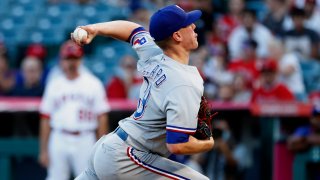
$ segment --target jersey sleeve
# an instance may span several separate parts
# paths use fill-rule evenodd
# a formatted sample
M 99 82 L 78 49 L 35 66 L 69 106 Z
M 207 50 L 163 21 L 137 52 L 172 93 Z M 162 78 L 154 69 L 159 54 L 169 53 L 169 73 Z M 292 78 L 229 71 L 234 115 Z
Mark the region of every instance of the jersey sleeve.
M 132 31 L 131 35 L 129 37 L 128 41 L 132 46 L 132 47 L 137 53 L 139 58 L 138 65 L 138 70 L 144 67 L 146 63 L 150 58 L 151 57 L 158 55 L 162 53 L 162 51 L 155 43 L 153 39 L 149 33 L 143 27 L 139 27 Z
M 99 115 L 110 111 L 110 106 L 107 99 L 105 91 L 102 84 L 100 82 L 98 83 L 97 84 L 95 98 L 95 105 L 94 110 L 97 115 Z
M 54 104 L 52 94 L 53 96 L 52 87 L 52 81 L 49 81 L 47 85 L 39 107 L 39 111 L 41 115 L 41 117 L 48 119 L 50 118 L 51 112 L 52 112 L 54 108 Z
M 180 86 L 169 92 L 164 101 L 164 108 L 166 112 L 167 116 L 167 120 L 166 129 L 168 131 L 177 132 L 187 134 L 194 134 L 196 130 L 197 126 L 197 118 L 198 112 L 200 105 L 201 96 L 193 87 L 187 86 Z M 173 133 L 168 133 L 171 134 Z

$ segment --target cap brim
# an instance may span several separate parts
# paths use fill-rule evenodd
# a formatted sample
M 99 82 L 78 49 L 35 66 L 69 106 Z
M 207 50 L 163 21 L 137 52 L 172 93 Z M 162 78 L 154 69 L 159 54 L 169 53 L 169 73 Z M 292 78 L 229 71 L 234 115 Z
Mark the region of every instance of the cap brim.
M 199 19 L 201 17 L 202 13 L 200 10 L 193 10 L 195 11 L 191 11 L 187 13 L 187 18 L 184 24 L 183 25 L 184 27 L 189 25 L 193 23 Z

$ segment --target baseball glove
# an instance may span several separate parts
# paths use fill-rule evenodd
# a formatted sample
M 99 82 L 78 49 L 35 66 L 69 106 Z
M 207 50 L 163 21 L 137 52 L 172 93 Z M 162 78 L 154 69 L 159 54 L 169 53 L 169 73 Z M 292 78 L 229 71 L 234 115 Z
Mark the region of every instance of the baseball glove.
M 195 138 L 202 140 L 210 139 L 210 138 L 212 135 L 212 121 L 213 117 L 218 113 L 211 114 L 211 109 L 207 101 L 203 95 L 201 98 L 201 100 L 200 107 L 198 113 L 198 122 L 197 129 L 194 135 Z

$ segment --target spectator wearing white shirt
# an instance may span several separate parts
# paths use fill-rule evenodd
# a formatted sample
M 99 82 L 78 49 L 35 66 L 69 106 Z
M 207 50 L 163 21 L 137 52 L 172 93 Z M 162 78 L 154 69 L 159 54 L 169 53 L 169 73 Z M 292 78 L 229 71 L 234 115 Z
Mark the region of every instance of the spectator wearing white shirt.
M 319 8 L 320 6 L 320 0 L 290 0 L 293 2 L 291 3 L 294 7 L 295 6 L 299 8 L 304 8 L 307 3 L 312 1 L 316 6 L 316 8 Z
M 268 49 L 268 45 L 273 36 L 269 29 L 268 29 L 263 25 L 257 21 L 256 15 L 255 11 L 251 10 L 244 10 L 241 25 L 234 29 L 231 34 L 228 42 L 228 46 L 230 51 L 231 59 L 240 58 L 242 54 L 242 45 L 246 39 L 254 39 L 258 44 L 257 53 L 258 57 L 265 57 L 269 54 Z
M 203 68 L 203 71 L 204 75 L 209 83 L 205 84 L 205 93 L 207 98 L 210 99 L 216 99 L 218 95 L 219 87 L 223 84 L 231 82 L 233 78 L 233 74 L 227 70 L 227 64 L 228 64 L 226 56 L 226 48 L 227 47 L 223 46 L 220 52 L 219 52 L 214 56 L 207 55 L 206 59 L 207 59 Z
M 271 59 L 272 58 L 276 60 L 278 60 L 278 76 L 280 81 L 286 85 L 291 92 L 295 95 L 296 99 L 303 101 L 307 99 L 305 86 L 303 80 L 302 71 L 300 65 L 298 56 L 296 54 L 288 52 L 286 53 L 282 44 L 280 41 L 274 40 L 269 46 L 269 51 L 273 53 L 269 55 Z

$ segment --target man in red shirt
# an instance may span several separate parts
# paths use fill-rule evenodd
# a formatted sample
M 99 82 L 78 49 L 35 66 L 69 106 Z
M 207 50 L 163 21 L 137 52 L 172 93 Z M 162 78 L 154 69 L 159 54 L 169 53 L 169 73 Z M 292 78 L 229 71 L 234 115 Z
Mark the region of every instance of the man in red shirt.
M 259 87 L 254 90 L 252 98 L 252 102 L 265 102 L 284 101 L 293 101 L 295 100 L 294 95 L 290 91 L 285 85 L 278 82 L 277 81 L 277 66 L 276 61 L 272 60 L 267 60 L 262 64 L 260 77 L 261 79 L 261 83 Z
M 227 43 L 227 39 L 228 40 L 231 33 L 240 23 L 242 15 L 242 13 L 245 7 L 245 4 L 243 0 L 230 0 L 228 4 L 228 12 L 218 18 L 217 24 L 221 37 L 222 38 L 224 43 Z
M 252 39 L 247 39 L 243 44 L 243 53 L 242 58 L 237 58 L 232 60 L 228 66 L 228 70 L 234 73 L 242 74 L 247 82 L 251 82 L 249 86 L 253 86 L 254 82 L 259 78 L 259 71 L 261 64 L 261 59 L 258 58 L 256 52 L 258 45 L 256 41 Z
M 131 55 L 125 55 L 121 60 L 120 65 L 116 72 L 116 75 L 112 77 L 110 81 L 106 86 L 106 93 L 108 98 L 111 99 L 138 99 L 139 94 L 139 90 L 143 80 L 141 76 L 137 73 L 136 66 L 137 66 L 136 61 Z

